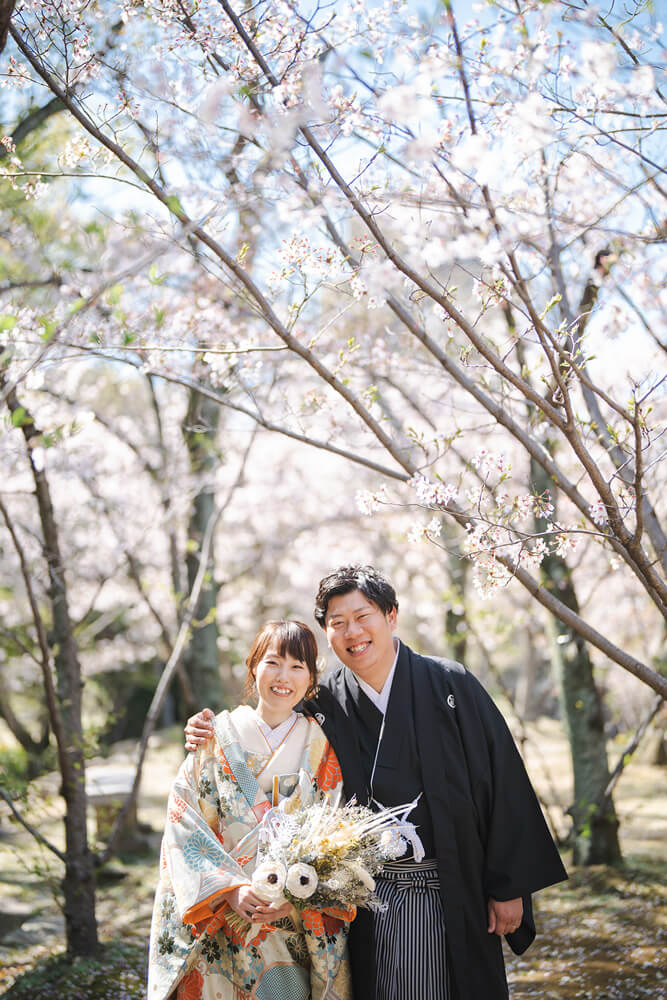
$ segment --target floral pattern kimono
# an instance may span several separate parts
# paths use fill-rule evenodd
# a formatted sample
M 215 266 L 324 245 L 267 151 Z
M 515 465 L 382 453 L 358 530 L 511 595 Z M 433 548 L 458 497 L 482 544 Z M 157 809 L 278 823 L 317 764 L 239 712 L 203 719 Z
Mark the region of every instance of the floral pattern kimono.
M 244 706 L 216 716 L 213 736 L 184 762 L 171 789 L 160 861 L 160 875 L 152 920 L 147 1000 L 352 1000 L 346 944 L 347 931 L 354 912 L 302 911 L 298 927 L 289 917 L 261 927 L 250 941 L 228 919 L 234 914 L 226 901 L 214 914 L 209 904 L 219 892 L 249 883 L 257 860 L 259 824 L 265 812 L 280 800 L 287 811 L 315 802 L 323 794 L 340 795 L 343 780 L 335 753 L 316 721 L 300 715 L 275 752 L 264 738 L 252 709 Z

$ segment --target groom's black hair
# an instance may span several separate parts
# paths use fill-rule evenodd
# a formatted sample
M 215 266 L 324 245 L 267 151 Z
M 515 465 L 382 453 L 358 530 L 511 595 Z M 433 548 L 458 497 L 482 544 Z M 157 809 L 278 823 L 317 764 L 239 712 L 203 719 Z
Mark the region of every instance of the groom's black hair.
M 332 598 L 357 590 L 361 591 L 367 599 L 373 602 L 386 615 L 394 608 L 398 611 L 398 601 L 393 586 L 373 566 L 356 564 L 340 567 L 321 580 L 316 597 L 314 613 L 315 619 L 324 629 L 326 616 L 329 603 Z

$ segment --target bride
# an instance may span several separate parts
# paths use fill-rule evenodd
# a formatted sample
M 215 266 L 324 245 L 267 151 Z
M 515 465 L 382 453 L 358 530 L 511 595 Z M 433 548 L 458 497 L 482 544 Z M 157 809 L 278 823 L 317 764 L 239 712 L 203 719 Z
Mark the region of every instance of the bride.
M 250 886 L 257 859 L 259 825 L 265 812 L 285 799 L 285 809 L 307 806 L 325 793 L 338 794 L 343 779 L 333 750 L 316 721 L 295 712 L 295 705 L 313 693 L 317 684 L 317 645 L 310 628 L 297 621 L 269 621 L 259 630 L 247 659 L 247 690 L 257 690 L 257 709 L 244 705 L 216 716 L 212 737 L 182 764 L 170 793 L 150 939 L 148 1000 L 351 1000 L 346 944 L 348 924 L 354 913 L 305 911 L 299 916 L 288 902 L 278 906 L 266 903 Z M 253 925 L 251 938 L 237 917 Z

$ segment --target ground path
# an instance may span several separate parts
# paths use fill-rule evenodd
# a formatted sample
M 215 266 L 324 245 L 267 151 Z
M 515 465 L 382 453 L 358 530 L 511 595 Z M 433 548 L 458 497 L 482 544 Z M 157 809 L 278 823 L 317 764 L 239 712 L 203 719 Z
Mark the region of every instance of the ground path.
M 667 968 L 667 903 L 665 846 L 667 842 L 666 769 L 632 761 L 617 788 L 617 807 L 621 820 L 621 841 L 629 868 L 621 873 L 602 867 L 576 871 L 567 886 L 548 889 L 537 897 L 538 940 L 521 959 L 508 954 L 508 972 L 513 1000 L 667 1000 L 667 979 L 661 971 Z M 9 824 L 3 812 L 0 828 L 0 996 L 20 972 L 62 948 L 63 922 L 49 884 L 55 885 L 59 876 L 58 862 L 15 824 Z M 182 758 L 181 730 L 174 729 L 153 736 L 145 767 L 139 803 L 139 821 L 155 829 L 144 857 L 115 860 L 100 877 L 98 914 L 102 938 L 145 943 L 149 926 L 159 838 L 170 781 Z M 558 724 L 549 720 L 542 720 L 530 730 L 540 754 L 525 747 L 530 774 L 543 795 L 559 800 L 550 802 L 557 822 L 564 822 L 561 806 L 567 805 L 570 770 L 566 746 Z M 62 847 L 62 839 L 56 775 L 41 779 L 30 808 L 31 818 L 44 834 Z M 111 761 L 116 765 L 131 763 L 134 743 L 115 746 Z M 554 785 L 547 793 L 541 762 L 547 761 Z M 129 991 L 122 996 L 141 996 L 140 992 Z

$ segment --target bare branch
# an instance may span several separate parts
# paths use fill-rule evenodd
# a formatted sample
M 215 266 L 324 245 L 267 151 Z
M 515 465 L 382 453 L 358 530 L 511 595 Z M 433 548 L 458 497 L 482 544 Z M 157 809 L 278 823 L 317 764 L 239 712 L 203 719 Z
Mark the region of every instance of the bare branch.
M 142 770 L 149 738 L 154 728 L 170 685 L 185 649 L 198 600 L 207 572 L 208 559 L 215 528 L 224 506 L 228 502 L 227 498 L 211 515 L 202 541 L 199 558 L 199 568 L 190 593 L 185 612 L 172 652 L 164 668 L 147 714 L 139 746 L 134 781 L 129 795 L 117 816 L 108 842 L 103 852 L 96 859 L 96 866 L 102 866 L 114 855 L 123 826 L 138 793 Z
M 0 497 L 0 510 L 17 553 L 37 635 L 40 654 L 39 664 L 41 669 L 45 688 L 46 701 L 52 728 L 56 739 L 60 763 L 67 774 L 68 766 L 66 759 L 66 737 L 57 699 L 51 666 L 51 659 L 46 632 L 32 584 L 32 579 L 26 556 L 8 511 Z M 0 377 L 0 387 L 3 381 Z
M 33 826 L 26 820 L 16 808 L 11 798 L 4 790 L 0 788 L 0 797 L 6 802 L 15 818 L 31 835 L 36 841 L 40 843 L 59 858 L 64 864 L 66 861 L 66 855 L 61 851 L 46 838 Z
M 665 699 L 664 695 L 659 694 L 653 701 L 642 719 L 633 736 L 621 754 L 617 763 L 610 777 L 610 781 L 605 789 L 599 804 L 599 810 L 603 813 L 625 768 L 641 742 L 649 726 L 661 708 Z

